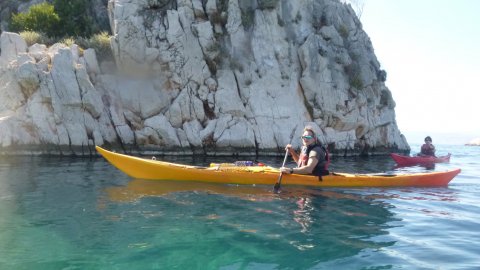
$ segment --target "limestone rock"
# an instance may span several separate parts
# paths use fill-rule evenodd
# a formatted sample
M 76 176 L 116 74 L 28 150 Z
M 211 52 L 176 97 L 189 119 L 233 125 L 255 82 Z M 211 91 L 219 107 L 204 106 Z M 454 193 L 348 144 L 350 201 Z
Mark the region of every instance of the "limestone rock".
M 94 143 L 132 152 L 181 154 L 200 153 L 215 155 L 224 154 L 282 154 L 285 145 L 290 143 L 299 148 L 303 126 L 310 125 L 317 131 L 320 141 L 329 147 L 330 153 L 342 155 L 367 154 L 384 154 L 394 150 L 409 151 L 409 145 L 398 129 L 395 118 L 395 102 L 385 84 L 386 76 L 374 54 L 373 46 L 351 7 L 336 0 L 278 1 L 273 5 L 260 1 L 229 0 L 221 3 L 214 0 L 149 1 L 109 0 L 108 11 L 112 32 L 111 45 L 115 61 L 99 61 L 93 48 L 82 51 L 76 44 L 69 47 L 59 43 L 49 46 L 35 44 L 27 48 L 25 41 L 18 34 L 2 32 L 0 42 L 0 154 L 30 154 L 43 153 L 67 155 L 88 155 L 94 153 Z
M 22 53 L 27 53 L 27 45 L 25 41 L 19 34 L 8 32 L 2 32 L 0 36 L 0 52 L 1 50 L 0 59 L 0 66 L 4 66 L 8 65 L 11 61 L 16 60 L 17 56 Z

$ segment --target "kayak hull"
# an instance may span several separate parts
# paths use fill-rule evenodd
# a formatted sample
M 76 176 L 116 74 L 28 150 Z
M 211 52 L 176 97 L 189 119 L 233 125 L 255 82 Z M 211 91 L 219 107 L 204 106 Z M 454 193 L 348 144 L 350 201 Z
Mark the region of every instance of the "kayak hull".
M 396 163 L 401 166 L 413 165 L 422 164 L 444 163 L 450 161 L 451 154 L 449 153 L 448 155 L 444 156 L 435 157 L 431 156 L 406 156 L 393 153 L 391 153 L 391 156 Z
M 179 164 L 141 158 L 112 152 L 96 146 L 96 150 L 108 161 L 117 168 L 131 177 L 140 179 L 159 180 L 192 181 L 208 182 L 230 184 L 248 184 L 275 185 L 280 174 L 279 169 L 266 166 L 246 166 L 242 167 L 232 166 L 224 166 L 220 165 L 211 167 L 202 167 Z M 327 187 L 377 187 L 400 186 L 446 186 L 456 175 L 460 173 L 460 169 L 450 170 L 451 171 L 424 173 L 391 175 L 379 174 L 364 174 L 332 173 L 326 176 L 323 176 L 321 180 L 317 177 L 312 175 L 286 174 L 282 175 L 282 185 L 293 185 Z

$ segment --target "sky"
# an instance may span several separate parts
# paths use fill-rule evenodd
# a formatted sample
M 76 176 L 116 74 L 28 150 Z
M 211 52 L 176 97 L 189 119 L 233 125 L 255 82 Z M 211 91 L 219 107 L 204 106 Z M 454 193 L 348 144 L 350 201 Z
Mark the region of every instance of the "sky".
M 364 30 L 371 39 L 375 53 L 382 69 L 387 72 L 386 85 L 392 93 L 396 106 L 395 110 L 397 123 L 401 133 L 405 135 L 409 143 L 422 143 L 425 136 L 432 136 L 434 143 L 463 144 L 480 136 L 480 5 L 480 1 L 474 0 L 363 0 L 363 8 L 359 14 Z

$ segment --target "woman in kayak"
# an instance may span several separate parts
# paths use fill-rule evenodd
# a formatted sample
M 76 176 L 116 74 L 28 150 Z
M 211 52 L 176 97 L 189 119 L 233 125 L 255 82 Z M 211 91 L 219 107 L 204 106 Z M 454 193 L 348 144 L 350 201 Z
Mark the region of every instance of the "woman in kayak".
M 426 136 L 424 140 L 425 142 L 426 143 L 421 146 L 421 152 L 417 155 L 422 156 L 434 156 L 435 158 L 435 148 L 433 144 L 432 143 L 432 139 L 430 136 Z
M 329 161 L 327 150 L 319 143 L 315 133 L 312 128 L 307 126 L 304 129 L 303 135 L 301 137 L 303 145 L 299 155 L 293 148 L 291 144 L 288 144 L 285 149 L 292 157 L 297 164 L 296 168 L 281 167 L 282 173 L 293 174 L 291 173 L 302 174 L 310 174 L 318 176 L 328 175 L 329 173 L 328 169 Z

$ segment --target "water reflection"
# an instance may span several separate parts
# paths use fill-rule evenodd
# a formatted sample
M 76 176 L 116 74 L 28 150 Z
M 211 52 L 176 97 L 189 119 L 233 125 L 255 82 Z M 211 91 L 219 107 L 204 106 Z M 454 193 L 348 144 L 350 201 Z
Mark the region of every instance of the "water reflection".
M 435 170 L 435 163 L 426 163 L 424 164 L 406 165 L 398 165 L 398 164 L 393 167 L 394 170 L 401 170 L 405 168 L 419 168 L 425 171 L 431 171 Z
M 389 240 L 372 240 L 379 236 L 387 235 L 392 222 L 396 220 L 390 209 L 391 205 L 380 200 L 378 195 L 355 194 L 336 190 L 328 190 L 288 187 L 279 195 L 272 193 L 270 186 L 245 186 L 166 181 L 148 181 L 136 179 L 124 186 L 107 188 L 106 193 L 110 200 L 132 206 L 146 213 L 154 213 L 156 209 L 161 209 L 161 223 L 177 221 L 175 226 L 178 233 L 162 237 L 182 239 L 191 247 L 176 251 L 176 256 L 196 256 L 196 260 L 203 260 L 191 253 L 198 249 L 199 242 L 207 241 L 211 244 L 208 248 L 201 244 L 204 253 L 214 253 L 225 261 L 204 261 L 208 268 L 216 269 L 232 262 L 241 262 L 245 266 L 255 264 L 269 265 L 278 268 L 306 269 L 314 266 L 320 262 L 352 256 L 365 249 L 378 249 L 395 244 Z M 195 231 L 195 241 L 186 240 Z M 149 215 L 143 222 L 147 222 L 153 217 Z M 181 213 L 182 222 L 175 218 Z M 167 255 L 164 259 L 168 261 L 172 259 Z M 181 267 L 192 267 L 183 263 Z M 176 248 L 168 245 L 164 248 Z
M 125 186 L 117 186 L 105 188 L 110 200 L 117 201 L 134 201 L 147 196 L 162 196 L 177 192 L 200 192 L 214 194 L 232 195 L 245 198 L 249 198 L 253 195 L 261 195 L 265 197 L 269 197 L 273 196 L 271 191 L 272 187 L 262 186 L 257 187 L 248 185 L 228 185 L 194 182 L 168 181 L 157 181 L 138 179 L 134 179 Z
M 312 211 L 315 209 L 311 206 L 312 202 L 310 198 L 301 198 L 295 203 L 298 205 L 298 209 L 293 211 L 294 218 L 293 219 L 298 223 L 301 225 L 301 231 L 302 233 L 306 233 L 308 232 L 313 221 L 311 217 Z

